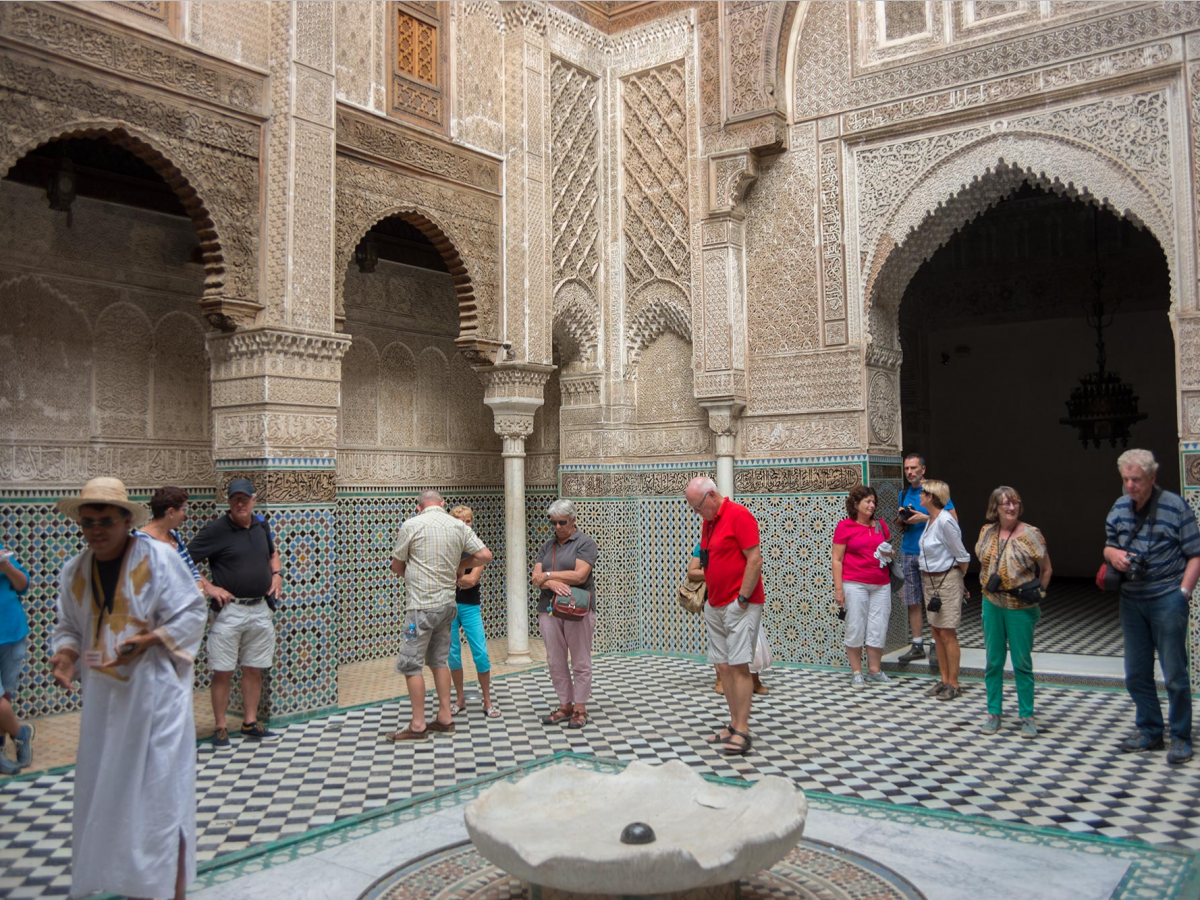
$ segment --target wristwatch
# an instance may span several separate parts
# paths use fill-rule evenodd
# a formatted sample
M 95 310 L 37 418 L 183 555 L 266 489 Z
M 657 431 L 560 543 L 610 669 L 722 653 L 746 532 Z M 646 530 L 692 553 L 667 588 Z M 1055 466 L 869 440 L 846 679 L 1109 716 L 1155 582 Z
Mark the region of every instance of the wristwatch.
M 737 602 L 745 604 L 750 604 L 750 599 L 739 594 L 737 598 Z

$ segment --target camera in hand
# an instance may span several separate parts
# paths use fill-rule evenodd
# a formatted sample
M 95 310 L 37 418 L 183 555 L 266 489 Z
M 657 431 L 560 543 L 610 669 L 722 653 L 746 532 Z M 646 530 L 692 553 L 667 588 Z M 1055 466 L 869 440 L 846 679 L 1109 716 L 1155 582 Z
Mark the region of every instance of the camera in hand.
M 839 606 L 837 610 L 837 616 L 840 621 L 845 621 L 847 614 L 847 612 L 844 606 Z
M 942 607 L 942 600 L 940 595 L 935 594 L 928 598 L 927 605 L 927 611 L 931 613 L 939 613 Z
M 1148 559 L 1139 553 L 1129 550 L 1128 552 L 1129 566 L 1128 570 L 1123 574 L 1123 579 L 1129 581 L 1137 581 L 1141 579 L 1146 575 L 1148 568 Z
M 907 505 L 900 508 L 897 515 L 897 519 L 904 524 L 908 524 L 914 516 L 918 514 L 918 511 L 911 505 Z

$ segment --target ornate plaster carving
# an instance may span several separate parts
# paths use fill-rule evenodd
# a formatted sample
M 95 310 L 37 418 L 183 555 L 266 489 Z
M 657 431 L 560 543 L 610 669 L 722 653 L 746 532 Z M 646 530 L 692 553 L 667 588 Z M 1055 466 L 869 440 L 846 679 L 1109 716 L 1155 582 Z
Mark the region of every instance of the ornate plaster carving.
M 862 480 L 862 469 L 859 464 L 829 465 L 774 467 L 767 468 L 751 467 L 734 468 L 735 495 L 805 493 L 844 493 Z
M 500 266 L 500 200 L 481 193 L 421 179 L 396 169 L 341 155 L 337 156 L 337 210 L 335 271 L 339 273 L 336 314 L 339 323 L 345 319 L 344 274 L 358 243 L 374 223 L 393 215 L 400 215 L 424 233 L 439 250 L 456 284 L 460 321 L 459 347 L 498 342 L 498 313 Z
M 230 481 L 239 478 L 249 478 L 254 485 L 260 502 L 273 505 L 290 504 L 332 504 L 336 499 L 336 477 L 333 468 L 315 469 L 251 469 L 239 468 L 234 470 L 225 470 L 219 473 L 218 503 L 224 503 L 228 501 L 227 491 Z
M 13 52 L 0 50 L 0 85 L 6 89 L 0 99 L 0 114 L 7 126 L 0 138 L 0 171 L 7 171 L 25 152 L 59 138 L 103 137 L 124 147 L 155 169 L 177 193 L 195 226 L 203 255 L 206 274 L 203 307 L 215 324 L 226 327 L 251 321 L 259 307 L 257 262 L 259 205 L 258 125 L 183 102 L 164 92 L 138 87 L 57 61 L 53 66 L 33 62 Z M 98 25 L 80 26 L 76 40 L 104 39 L 106 33 Z M 13 4 L 2 4 L 0 18 L 8 13 Z
M 1057 193 L 1100 204 L 1150 229 L 1166 250 L 1175 309 L 1195 309 L 1191 255 L 1173 252 L 1176 233 L 1191 236 L 1194 224 L 1175 198 L 1183 196 L 1182 153 L 1175 140 L 1181 113 L 1165 90 L 1153 89 L 1138 93 L 1105 97 L 1075 106 L 1039 110 L 992 123 L 862 147 L 853 153 L 857 194 L 848 201 L 862 261 L 860 281 L 868 310 L 868 330 L 872 342 L 898 349 L 895 316 L 900 296 L 913 273 L 957 228 L 1027 181 Z M 964 187 L 963 172 L 981 173 Z
M 739 210 L 747 192 L 757 179 L 759 170 L 757 156 L 748 151 L 710 156 L 708 174 L 710 211 L 714 213 L 726 213 Z
M 746 419 L 742 426 L 743 450 L 746 454 L 764 453 L 827 452 L 838 450 L 859 450 L 863 444 L 861 418 L 857 415 L 807 415 L 791 419 Z
M 755 357 L 751 359 L 749 371 L 749 411 L 753 413 L 795 413 L 863 409 L 861 368 L 862 354 L 857 350 L 812 353 L 785 357 Z

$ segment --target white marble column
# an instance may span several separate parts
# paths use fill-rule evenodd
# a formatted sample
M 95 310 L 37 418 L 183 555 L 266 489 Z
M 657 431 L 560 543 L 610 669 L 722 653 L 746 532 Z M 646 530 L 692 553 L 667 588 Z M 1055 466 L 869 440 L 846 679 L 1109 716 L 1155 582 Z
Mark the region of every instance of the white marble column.
M 525 493 L 525 440 L 532 434 L 535 411 L 544 404 L 543 389 L 554 366 L 525 363 L 500 363 L 495 365 L 473 367 L 485 385 L 485 403 L 493 410 L 495 432 L 503 438 L 505 489 L 506 571 L 508 665 L 526 665 L 532 662 L 529 652 L 528 587 Z
M 527 665 L 533 663 L 529 651 L 528 593 L 529 574 L 526 570 L 527 549 L 526 536 L 525 475 L 525 440 L 533 431 L 533 417 L 510 417 L 496 419 L 496 429 L 503 439 L 505 491 L 506 585 L 507 607 L 507 665 Z
M 726 497 L 734 497 L 734 464 L 737 422 L 745 405 L 739 402 L 724 402 L 714 403 L 701 401 L 709 415 L 709 427 L 715 434 L 716 480 L 718 491 Z

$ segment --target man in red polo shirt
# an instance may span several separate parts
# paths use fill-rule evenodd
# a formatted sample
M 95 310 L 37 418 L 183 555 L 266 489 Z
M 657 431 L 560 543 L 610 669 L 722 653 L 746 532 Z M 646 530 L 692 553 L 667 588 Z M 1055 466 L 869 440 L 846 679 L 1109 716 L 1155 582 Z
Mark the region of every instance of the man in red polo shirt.
M 685 495 L 688 503 L 703 519 L 701 542 L 701 559 L 707 587 L 707 601 L 704 612 L 709 644 L 708 661 L 715 664 L 723 682 L 730 713 L 730 724 L 707 741 L 722 744 L 721 752 L 726 755 L 744 755 L 752 745 L 748 725 L 753 689 L 749 667 L 757 640 L 764 600 L 761 572 L 763 560 L 759 547 L 759 528 L 753 515 L 743 506 L 721 495 L 712 479 L 702 476 L 690 480 Z

